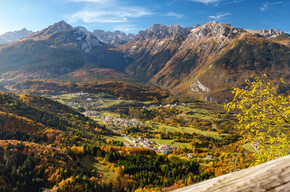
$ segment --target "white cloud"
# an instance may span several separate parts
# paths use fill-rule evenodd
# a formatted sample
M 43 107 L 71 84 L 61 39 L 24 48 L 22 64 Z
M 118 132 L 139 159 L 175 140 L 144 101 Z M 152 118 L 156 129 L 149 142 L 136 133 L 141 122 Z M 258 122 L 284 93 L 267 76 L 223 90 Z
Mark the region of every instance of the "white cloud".
M 102 4 L 112 2 L 112 0 L 67 0 L 70 2 L 85 2 L 100 3 Z
M 203 3 L 207 5 L 209 4 L 213 4 L 215 6 L 225 5 L 227 4 L 240 3 L 246 0 L 192 0 L 190 1 L 196 2 Z
M 209 18 L 215 20 L 216 21 L 221 19 L 225 19 L 223 18 L 229 15 L 231 15 L 231 13 L 228 13 L 218 12 L 217 15 L 213 16 L 209 16 Z
M 185 16 L 183 14 L 179 14 L 174 12 L 168 12 L 170 13 L 166 13 L 164 16 L 174 17 L 178 19 L 182 18 L 183 17 Z
M 146 16 L 154 14 L 153 13 L 141 7 L 131 7 L 123 8 L 125 7 L 111 8 L 102 8 L 98 9 L 98 7 L 93 8 L 95 9 L 85 9 L 77 12 L 69 16 L 68 15 L 69 22 L 76 22 L 80 20 L 87 23 L 95 22 L 98 23 L 118 23 L 129 22 L 130 17 L 131 18 L 136 18 Z
M 173 4 L 177 2 L 179 0 L 170 0 L 166 5 L 170 7 L 173 7 Z
M 222 0 L 192 0 L 190 1 L 198 2 L 206 4 L 213 3 L 217 3 L 221 1 Z
M 227 1 L 223 3 L 222 4 L 222 5 L 231 4 L 244 2 L 246 0 L 230 0 L 232 1 Z
M 80 20 L 86 23 L 90 23 L 94 22 L 99 23 L 111 23 L 126 22 L 127 20 L 127 18 L 117 17 L 113 16 L 111 12 L 101 11 L 97 11 L 83 10 L 78 12 L 77 12 L 69 16 L 69 22 L 76 22 Z
M 152 12 L 143 7 L 137 6 L 133 6 L 127 5 L 129 6 L 121 5 L 119 0 L 69 0 L 67 1 L 74 2 L 80 2 L 84 3 L 85 7 L 83 9 L 71 14 L 66 17 L 70 23 L 81 21 L 88 23 L 125 23 L 130 22 L 132 18 L 137 18 L 145 16 L 148 16 L 153 14 Z
M 265 2 L 260 8 L 261 11 L 266 11 L 269 7 L 269 3 L 267 2 Z
M 276 4 L 283 4 L 285 2 L 281 1 L 276 2 L 272 3 L 273 5 Z
M 281 4 L 285 3 L 283 1 L 279 1 L 271 3 L 270 4 L 267 0 L 260 8 L 261 11 L 265 11 L 271 8 L 271 6 Z

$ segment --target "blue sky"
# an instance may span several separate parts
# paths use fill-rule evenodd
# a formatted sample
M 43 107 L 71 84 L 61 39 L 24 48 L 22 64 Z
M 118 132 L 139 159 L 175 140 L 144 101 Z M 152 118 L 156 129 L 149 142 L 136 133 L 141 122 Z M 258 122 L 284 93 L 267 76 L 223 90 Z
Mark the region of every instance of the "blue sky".
M 166 24 L 178 24 L 184 27 L 193 26 L 197 24 L 204 24 L 214 20 L 223 23 L 228 23 L 236 27 L 240 27 L 250 29 L 265 29 L 274 28 L 290 33 L 290 0 L 192 0 L 2 0 L 0 3 L 0 34 L 10 31 L 18 30 L 25 28 L 35 31 L 42 29 L 61 20 L 63 20 L 74 26 L 85 26 L 88 30 L 101 29 L 110 31 L 119 30 L 127 33 L 131 32 L 135 34 L 151 26 L 155 23 Z

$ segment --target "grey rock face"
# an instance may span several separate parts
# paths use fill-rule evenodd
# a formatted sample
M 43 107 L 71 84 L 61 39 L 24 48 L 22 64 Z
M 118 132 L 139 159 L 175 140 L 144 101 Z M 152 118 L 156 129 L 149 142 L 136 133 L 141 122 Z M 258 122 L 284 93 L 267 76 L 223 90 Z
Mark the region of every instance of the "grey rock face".
M 265 37 L 275 37 L 282 34 L 283 32 L 279 30 L 273 29 L 268 29 L 270 30 L 264 29 L 263 30 L 259 30 L 255 32 L 257 33 L 264 36 Z
M 86 29 L 86 28 L 82 26 L 78 26 L 78 27 L 73 28 L 82 32 L 87 35 L 91 33 Z
M 91 51 L 93 47 L 101 46 L 101 44 L 99 40 L 94 36 L 90 34 L 88 35 L 86 35 L 85 41 L 83 41 L 81 42 L 81 46 L 82 50 L 83 50 L 88 53 Z
M 199 26 L 191 30 L 191 34 L 189 36 L 190 39 L 198 39 L 214 37 L 219 38 L 227 37 L 230 33 L 230 32 L 234 30 L 232 26 L 228 24 L 216 23 L 218 22 L 213 21 L 205 25 Z M 235 30 L 237 30 L 236 28 Z
M 16 31 L 4 33 L 4 34 L 0 36 L 0 45 L 3 44 L 9 43 L 13 42 L 18 41 L 32 34 L 33 34 L 33 32 L 24 28 L 25 29 L 19 30 L 21 31 Z
M 124 32 L 116 31 L 112 32 L 106 31 L 108 32 L 101 30 L 95 30 L 92 32 L 92 36 L 93 35 L 99 39 L 101 41 L 108 44 L 124 44 L 131 40 L 133 37 L 134 39 L 134 35 L 130 33 L 128 34 L 122 33 Z
M 48 38 L 52 35 L 61 32 L 68 32 L 66 37 L 74 43 L 76 43 L 84 52 L 89 53 L 94 47 L 101 46 L 102 44 L 99 40 L 88 31 L 85 27 L 79 26 L 74 28 L 70 25 L 63 21 L 54 24 L 43 30 L 28 37 L 33 39 L 36 38 L 44 39 Z M 68 40 L 66 39 L 62 39 L 64 44 Z
M 41 36 L 48 36 L 57 32 L 65 32 L 73 30 L 74 28 L 70 25 L 63 21 L 61 21 L 59 22 L 54 24 L 45 29 L 42 30 L 42 31 L 35 33 L 30 36 L 29 37 L 29 38 L 33 38 Z
M 167 39 L 172 39 L 181 38 L 183 41 L 188 36 L 190 32 L 193 28 L 192 27 L 184 28 L 183 28 L 179 25 L 170 25 L 154 24 L 153 26 L 149 28 L 144 31 L 139 32 L 139 34 L 133 39 L 137 40 L 141 40 L 150 39 L 155 40 L 169 38 Z

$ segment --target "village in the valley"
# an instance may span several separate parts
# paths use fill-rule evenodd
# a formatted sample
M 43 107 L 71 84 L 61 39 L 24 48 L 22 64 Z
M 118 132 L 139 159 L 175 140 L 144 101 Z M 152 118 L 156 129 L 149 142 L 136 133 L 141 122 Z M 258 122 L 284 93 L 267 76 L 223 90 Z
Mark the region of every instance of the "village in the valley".
M 142 146 L 142 147 L 150 149 L 155 151 L 159 153 L 168 154 L 172 150 L 176 150 L 176 147 L 168 145 L 163 144 L 161 145 L 156 142 L 151 140 L 147 138 L 143 138 L 139 136 L 136 138 L 134 138 L 131 142 L 128 138 L 128 142 L 124 142 L 124 145 L 128 147 Z M 127 136 L 123 134 L 122 136 Z
M 126 119 L 118 118 L 110 116 L 104 116 L 100 115 L 100 113 L 96 111 L 85 111 L 87 112 L 83 112 L 83 114 L 90 117 L 102 119 L 105 124 L 111 127 L 118 128 L 113 131 L 119 133 L 125 128 L 130 127 L 135 127 L 141 125 L 145 125 L 136 119 Z M 143 138 L 139 136 L 136 138 L 131 139 L 125 134 L 121 134 L 122 137 L 127 140 L 123 142 L 124 146 L 129 147 L 134 147 L 141 146 L 155 151 L 159 153 L 167 154 L 172 150 L 176 150 L 176 148 L 172 146 L 163 144 L 161 145 L 156 142 L 151 140 L 147 138 Z
M 119 133 L 127 141 L 123 141 L 124 146 L 129 147 L 136 147 L 140 146 L 149 149 L 153 150 L 159 153 L 168 154 L 172 150 L 176 150 L 176 147 L 169 145 L 164 144 L 160 144 L 155 141 L 145 138 L 138 136 L 136 138 L 132 138 L 121 132 L 124 128 L 141 126 L 145 125 L 137 119 L 127 119 L 118 117 L 108 116 L 102 115 L 99 111 L 92 109 L 97 106 L 92 98 L 88 96 L 88 93 L 71 93 L 66 96 L 73 98 L 78 97 L 82 98 L 81 100 L 69 99 L 65 99 L 67 100 L 63 103 L 69 106 L 78 109 L 78 108 L 89 109 L 82 112 L 84 115 L 96 120 L 97 119 L 102 121 L 106 126 L 113 128 L 114 133 Z M 159 108 L 163 108 L 176 107 L 177 103 L 173 104 L 159 105 L 150 105 L 141 107 L 142 109 Z M 56 99 L 60 99 L 60 96 L 57 95 L 53 95 L 52 98 Z M 186 105 L 190 105 L 182 103 L 181 105 L 185 106 Z

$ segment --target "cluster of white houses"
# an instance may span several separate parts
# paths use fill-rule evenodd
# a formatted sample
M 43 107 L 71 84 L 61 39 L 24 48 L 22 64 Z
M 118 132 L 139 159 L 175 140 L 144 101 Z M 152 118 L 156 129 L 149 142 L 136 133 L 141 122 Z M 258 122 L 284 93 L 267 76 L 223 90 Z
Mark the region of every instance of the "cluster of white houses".
M 71 101 L 66 104 L 70 107 L 74 106 L 77 107 L 83 107 L 85 106 L 81 103 L 79 102 L 75 102 Z
M 142 147 L 153 150 L 159 153 L 168 154 L 172 150 L 176 150 L 176 148 L 172 146 L 163 144 L 163 145 L 158 144 L 154 141 L 151 140 L 147 138 L 143 138 L 139 136 L 135 139 L 133 139 L 133 142 L 124 142 L 124 145 L 128 147 L 142 146 Z M 157 148 L 156 145 L 159 145 Z
M 82 113 L 85 115 L 91 117 L 97 117 L 101 114 L 97 111 L 86 111 Z
M 101 119 L 107 124 L 112 127 L 117 127 L 121 129 L 117 131 L 120 131 L 125 128 L 128 127 L 135 127 L 139 125 L 145 125 L 136 119 L 125 119 L 108 116 L 101 116 L 99 112 L 95 111 L 87 111 L 83 113 L 83 114 L 87 116 L 100 118 Z M 136 138 L 134 138 L 132 142 L 129 142 L 129 140 L 124 142 L 125 147 L 132 147 L 141 146 L 155 151 L 159 153 L 167 154 L 172 150 L 176 150 L 176 148 L 172 146 L 168 145 L 160 145 L 157 143 L 147 138 L 143 138 L 139 136 Z M 123 135 L 121 136 L 125 137 L 127 136 Z M 157 148 L 156 145 L 159 145 Z
M 164 145 L 160 145 L 157 150 L 158 153 L 169 154 L 170 151 L 172 150 L 176 150 L 176 147 L 168 145 L 162 144 Z
M 140 125 L 142 125 L 144 124 L 140 122 L 136 119 L 125 119 L 119 118 L 108 116 L 100 116 L 99 119 L 100 117 L 103 121 L 104 122 L 110 126 L 114 127 L 118 127 L 122 129 L 124 128 L 131 127 L 136 127 Z
M 91 117 L 99 118 L 103 120 L 103 122 L 107 124 L 112 127 L 117 127 L 121 130 L 128 127 L 136 127 L 140 125 L 145 125 L 136 119 L 126 119 L 118 118 L 110 116 L 103 116 L 97 111 L 86 111 L 82 113 L 85 115 Z
M 89 93 L 84 93 L 78 92 L 80 93 L 70 93 L 69 96 L 80 96 L 87 95 Z
M 145 106 L 141 107 L 144 109 L 155 108 L 163 108 L 176 107 L 180 104 L 176 103 L 175 103 L 173 104 L 159 105 L 153 105 Z M 182 106 L 188 106 L 192 104 L 189 103 L 181 103 Z

